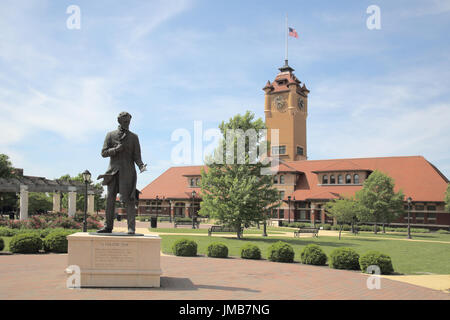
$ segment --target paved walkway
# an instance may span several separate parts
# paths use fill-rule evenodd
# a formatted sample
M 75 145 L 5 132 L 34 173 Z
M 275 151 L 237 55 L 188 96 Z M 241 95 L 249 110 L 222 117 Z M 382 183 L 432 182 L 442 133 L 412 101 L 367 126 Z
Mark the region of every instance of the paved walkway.
M 279 263 L 230 258 L 226 259 L 218 259 L 203 257 L 181 257 L 161 255 L 161 266 L 163 273 L 161 280 L 161 288 L 137 289 L 126 289 L 122 288 L 112 289 L 67 289 L 64 270 L 67 266 L 67 254 L 48 254 L 26 255 L 17 254 L 15 255 L 0 255 L 0 299 L 144 299 L 183 300 L 187 299 L 200 300 L 216 299 L 221 300 L 249 299 L 260 300 L 341 299 L 345 300 L 352 299 L 417 299 L 421 300 L 434 299 L 450 300 L 450 294 L 384 278 L 381 279 L 381 288 L 369 290 L 366 285 L 368 276 L 358 272 L 331 269 L 327 267 L 310 266 L 297 263 Z

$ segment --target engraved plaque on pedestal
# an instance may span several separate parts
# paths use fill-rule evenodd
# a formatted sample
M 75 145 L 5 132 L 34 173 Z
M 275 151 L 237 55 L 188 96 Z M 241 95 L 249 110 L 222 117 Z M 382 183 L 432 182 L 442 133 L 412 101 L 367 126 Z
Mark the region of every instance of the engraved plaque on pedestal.
M 122 237 L 91 235 L 79 232 L 68 236 L 68 266 L 75 265 L 80 268 L 81 276 L 81 287 L 159 287 L 161 271 L 160 266 L 160 244 L 161 238 L 157 236 L 120 236 Z

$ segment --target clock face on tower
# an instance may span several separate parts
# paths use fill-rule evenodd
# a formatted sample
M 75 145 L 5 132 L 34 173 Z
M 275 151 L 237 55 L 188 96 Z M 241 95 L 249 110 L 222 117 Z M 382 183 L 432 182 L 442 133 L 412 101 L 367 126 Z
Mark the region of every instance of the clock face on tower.
M 274 102 L 273 102 L 276 108 L 279 112 L 285 112 L 287 107 L 286 101 L 280 96 L 277 96 L 274 100 Z
M 304 102 L 302 98 L 299 98 L 298 103 L 298 108 L 302 111 L 304 111 Z

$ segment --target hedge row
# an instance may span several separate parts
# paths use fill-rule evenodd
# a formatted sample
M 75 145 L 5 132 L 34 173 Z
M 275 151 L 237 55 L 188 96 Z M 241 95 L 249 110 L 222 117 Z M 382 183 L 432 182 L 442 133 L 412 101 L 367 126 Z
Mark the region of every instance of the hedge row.
M 328 258 L 330 268 L 338 269 L 357 270 L 364 272 L 372 272 L 367 268 L 370 266 L 378 266 L 382 274 L 389 274 L 394 271 L 390 257 L 384 254 L 374 251 L 370 251 L 361 256 L 353 249 L 344 247 L 333 250 L 328 257 L 320 246 L 316 244 L 309 244 L 303 248 L 300 254 L 300 260 L 302 264 L 317 265 L 326 265 Z M 293 262 L 295 253 L 291 245 L 283 241 L 279 241 L 272 244 L 268 249 L 268 260 L 276 262 L 284 262 L 288 263 Z M 172 250 L 175 255 L 180 256 L 197 256 L 197 245 L 195 241 L 184 239 L 180 239 L 173 244 Z M 228 257 L 228 248 L 225 244 L 218 242 L 212 242 L 207 248 L 207 253 L 208 257 L 224 258 Z M 240 252 L 241 258 L 248 259 L 261 259 L 261 252 L 259 248 L 252 244 L 247 244 L 242 247 Z
M 67 253 L 67 249 L 68 245 L 67 236 L 76 232 L 71 230 L 57 230 L 47 233 L 44 238 L 37 232 L 18 233 L 12 237 L 10 242 L 9 247 L 10 252 L 15 253 L 39 253 L 40 250 L 44 250 L 46 252 Z

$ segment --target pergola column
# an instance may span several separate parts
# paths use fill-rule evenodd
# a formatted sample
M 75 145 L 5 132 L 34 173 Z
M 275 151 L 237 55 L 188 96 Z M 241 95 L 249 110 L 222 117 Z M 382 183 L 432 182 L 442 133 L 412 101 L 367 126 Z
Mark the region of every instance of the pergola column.
M 61 212 L 61 196 L 60 192 L 54 192 L 53 195 L 53 212 Z
M 70 217 L 74 217 L 76 210 L 76 187 L 68 187 L 69 192 L 68 193 L 68 216 Z
M 90 214 L 94 214 L 95 212 L 95 195 L 92 191 L 88 191 L 87 208 L 87 213 Z
M 28 186 L 24 185 L 20 185 L 20 220 L 24 220 L 28 219 Z

